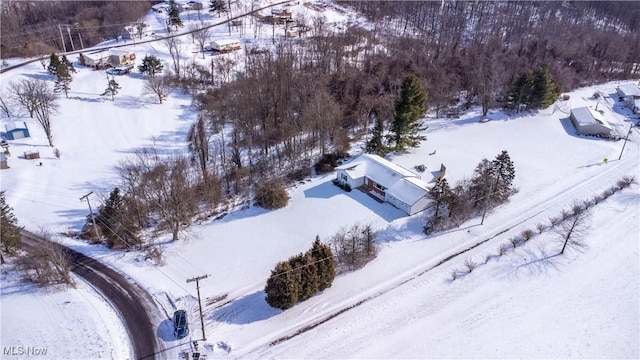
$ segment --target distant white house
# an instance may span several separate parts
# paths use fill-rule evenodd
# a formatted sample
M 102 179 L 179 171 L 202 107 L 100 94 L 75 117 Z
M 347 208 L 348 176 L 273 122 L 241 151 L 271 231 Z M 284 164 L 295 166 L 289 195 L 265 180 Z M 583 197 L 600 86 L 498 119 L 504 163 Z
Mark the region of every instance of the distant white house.
M 427 183 L 421 179 L 419 175 L 379 156 L 371 154 L 364 154 L 351 162 L 337 167 L 336 179 L 343 184 L 347 184 L 352 188 L 364 186 L 370 193 L 378 198 L 387 202 L 411 216 L 426 209 L 431 202 L 428 193 L 429 187 Z
M 608 137 L 613 135 L 613 130 L 609 124 L 606 121 L 601 113 L 588 107 L 581 107 L 579 108 L 571 109 L 570 118 L 578 133 L 586 135 L 591 135 L 604 136 Z
M 123 39 L 134 39 L 152 35 L 153 31 L 149 25 L 145 23 L 136 24 L 125 26 L 121 34 Z
M 225 52 L 229 52 L 241 49 L 241 44 L 239 40 L 235 39 L 219 39 L 212 41 L 210 46 L 214 51 Z
M 636 84 L 632 83 L 628 83 L 617 86 L 617 93 L 620 98 L 631 111 L 636 114 L 640 114 L 640 88 Z

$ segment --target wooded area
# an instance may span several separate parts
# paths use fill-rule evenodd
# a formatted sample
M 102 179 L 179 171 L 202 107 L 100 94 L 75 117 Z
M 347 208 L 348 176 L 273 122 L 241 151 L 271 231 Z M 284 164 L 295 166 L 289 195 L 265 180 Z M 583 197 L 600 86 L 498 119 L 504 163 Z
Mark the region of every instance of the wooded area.
M 137 153 L 137 158 L 124 161 L 119 167 L 125 206 L 137 229 L 147 227 L 152 214 L 161 214 L 175 241 L 198 211 L 216 215 L 233 200 L 238 204 L 249 198 L 258 185 L 269 179 L 301 180 L 309 174 L 320 157 L 347 152 L 355 140 L 372 140 L 371 132 L 393 133 L 403 82 L 410 76 L 415 89 L 423 89 L 426 106 L 438 116 L 458 113 L 474 105 L 481 105 L 484 115 L 492 107 L 531 109 L 550 105 L 561 92 L 602 81 L 640 77 L 640 2 L 585 2 L 343 1 L 337 3 L 365 14 L 374 26 L 369 30 L 354 25 L 338 32 L 321 15 L 307 20 L 309 31 L 299 39 L 276 39 L 270 52 L 246 52 L 243 58 L 212 57 L 209 64 L 188 59 L 173 38 L 158 43 L 168 49 L 172 59 L 162 75 L 153 73 L 146 90 L 156 94 L 161 104 L 168 85 L 191 94 L 199 116 L 187 139 L 190 159 L 180 156 L 162 160 L 152 151 Z M 49 53 L 59 37 L 58 23 L 78 24 L 86 45 L 115 36 L 126 24 L 139 18 L 151 5 L 147 2 L 17 2 L 2 5 L 2 56 L 18 56 L 32 51 Z M 160 195 L 184 191 L 181 204 Z

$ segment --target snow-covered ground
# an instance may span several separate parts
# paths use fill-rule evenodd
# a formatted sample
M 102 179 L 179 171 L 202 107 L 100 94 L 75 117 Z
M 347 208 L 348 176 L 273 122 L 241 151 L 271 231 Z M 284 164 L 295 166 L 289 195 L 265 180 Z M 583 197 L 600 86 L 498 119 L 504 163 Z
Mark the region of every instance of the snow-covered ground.
M 555 234 L 549 231 L 502 257 L 492 256 L 485 266 L 486 255 L 496 255 L 498 247 L 523 230 L 533 229 L 577 201 L 585 200 L 611 186 L 623 175 L 640 176 L 639 128 L 633 129 L 620 161 L 622 143 L 576 135 L 566 113 L 570 107 L 597 106 L 620 134 L 626 134 L 632 119 L 614 95 L 618 81 L 571 92 L 569 101 L 538 112 L 511 117 L 497 110 L 488 116 L 493 120 L 481 124 L 478 112 L 470 112 L 457 119 L 426 118 L 428 140 L 419 148 L 403 154 L 392 154 L 389 159 L 409 169 L 422 163 L 428 167 L 423 177 L 427 182 L 444 163 L 450 184 L 470 176 L 477 162 L 507 150 L 515 164 L 517 195 L 487 216 L 483 225 L 475 218 L 457 229 L 427 238 L 422 232 L 424 214 L 408 217 L 388 204 L 380 204 L 358 190 L 347 193 L 331 184 L 332 174 L 308 179 L 290 189 L 291 203 L 276 212 L 253 208 L 233 212 L 222 219 L 200 223 L 174 244 L 167 235 L 157 241 L 163 244 L 166 266 L 155 266 L 138 253 L 113 252 L 103 247 L 60 236 L 58 240 L 117 268 L 147 288 L 168 314 L 178 308 L 189 311 L 191 336 L 180 341 L 171 339 L 168 319 L 155 319 L 164 357 L 174 359 L 191 349 L 191 340 L 201 339 L 195 284 L 185 280 L 205 274 L 210 276 L 201 282 L 207 341 L 200 348 L 211 358 L 516 358 L 640 358 L 638 245 L 640 230 L 640 190 L 636 184 L 594 208 L 584 250 L 555 256 L 560 247 Z M 21 224 L 31 230 L 61 233 L 80 229 L 89 210 L 80 197 L 92 191 L 93 206 L 117 184 L 115 166 L 142 147 L 154 145 L 162 152 L 184 151 L 187 129 L 197 118 L 188 96 L 175 91 L 162 105 L 142 96 L 143 77 L 137 74 L 116 77 L 123 90 L 111 101 L 99 96 L 107 84 L 103 73 L 78 66 L 68 99 L 60 98 L 60 110 L 53 118 L 54 145 L 62 154 L 58 160 L 35 120 L 19 118 L 28 123 L 32 138 L 11 141 L 10 169 L 1 171 L 1 187 Z M 113 311 L 81 281 L 78 289 L 57 292 L 37 290 L 8 275 L 2 281 L 1 305 L 2 321 L 1 346 L 47 346 L 55 358 L 126 358 L 130 347 Z M 274 264 L 309 248 L 317 234 L 325 240 L 339 228 L 357 223 L 372 224 L 380 238 L 380 255 L 363 269 L 338 276 L 332 287 L 284 312 L 267 306 L 262 290 Z M 10 82 L 27 77 L 50 78 L 38 63 L 2 74 L 2 93 Z M 149 53 L 168 60 L 167 48 L 160 43 L 130 45 L 140 59 Z M 451 282 L 451 271 L 462 270 L 466 258 L 483 265 Z M 349 15 L 327 8 L 321 13 L 329 18 L 348 22 Z M 483 244 L 436 267 L 441 260 L 488 239 Z M 26 151 L 39 151 L 42 159 L 29 161 L 19 157 Z M 318 326 L 282 342 L 310 324 Z M 596 90 L 607 96 L 599 101 L 591 98 Z M 295 8 L 309 13 L 312 8 L 298 4 Z M 243 45 L 255 41 L 250 30 Z M 229 29 L 222 27 L 215 32 L 221 36 Z

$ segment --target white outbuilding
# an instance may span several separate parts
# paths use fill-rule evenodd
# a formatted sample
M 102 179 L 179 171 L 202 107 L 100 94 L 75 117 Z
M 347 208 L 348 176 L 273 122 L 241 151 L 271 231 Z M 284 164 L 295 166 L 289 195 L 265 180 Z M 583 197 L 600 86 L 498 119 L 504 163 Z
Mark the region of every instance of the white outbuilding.
M 634 83 L 628 83 L 619 85 L 616 91 L 621 101 L 624 101 L 625 106 L 631 110 L 634 114 L 640 114 L 640 88 Z
M 379 156 L 371 154 L 364 154 L 352 161 L 336 168 L 336 179 L 343 184 L 347 184 L 353 189 L 361 187 L 377 198 L 390 204 L 410 215 L 423 211 L 428 207 L 431 201 L 428 195 L 429 187 L 427 183 L 421 179 L 419 175 Z
M 585 135 L 591 135 L 609 137 L 613 135 L 613 128 L 605 121 L 603 114 L 598 111 L 594 110 L 589 107 L 582 107 L 571 109 L 570 118 L 578 133 Z

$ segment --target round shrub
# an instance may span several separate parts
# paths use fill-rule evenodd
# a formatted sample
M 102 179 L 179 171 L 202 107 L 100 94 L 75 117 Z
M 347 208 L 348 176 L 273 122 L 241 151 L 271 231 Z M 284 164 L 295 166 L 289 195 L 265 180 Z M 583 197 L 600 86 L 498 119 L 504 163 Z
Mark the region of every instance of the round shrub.
M 266 209 L 276 209 L 284 207 L 288 204 L 289 198 L 283 182 L 278 179 L 262 183 L 256 186 L 255 195 L 254 199 L 256 204 Z

